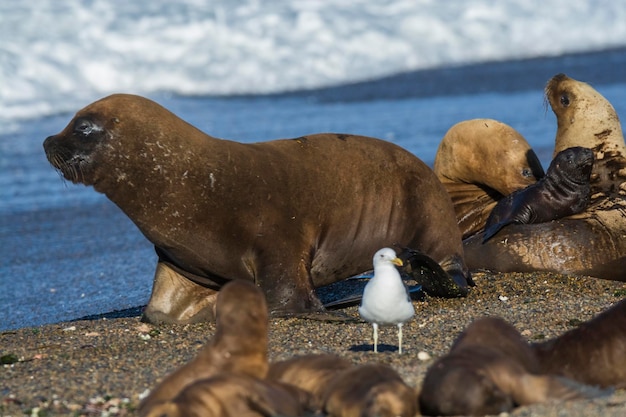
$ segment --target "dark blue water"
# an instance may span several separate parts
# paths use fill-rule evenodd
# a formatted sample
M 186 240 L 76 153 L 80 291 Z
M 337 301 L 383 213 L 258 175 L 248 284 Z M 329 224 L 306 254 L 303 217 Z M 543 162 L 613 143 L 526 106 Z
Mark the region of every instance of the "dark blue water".
M 462 120 L 483 117 L 494 118 L 509 124 L 522 133 L 536 150 L 546 168 L 551 156 L 556 125 L 555 118 L 543 100 L 543 87 L 550 77 L 560 72 L 590 83 L 611 101 L 619 114 L 626 115 L 626 50 L 617 50 L 555 58 L 485 64 L 404 74 L 370 82 L 319 90 L 279 95 L 243 97 L 179 97 L 163 95 L 152 97 L 187 121 L 214 136 L 248 142 L 293 137 L 319 132 L 343 132 L 377 137 L 398 143 L 431 165 L 439 142 L 449 127 Z M 16 133 L 0 133 L 0 302 L 3 313 L 0 330 L 62 321 L 145 305 L 149 297 L 156 258 L 151 246 L 116 206 L 90 188 L 64 183 L 46 161 L 41 145 L 45 137 L 61 130 L 71 118 L 71 113 L 23 122 Z

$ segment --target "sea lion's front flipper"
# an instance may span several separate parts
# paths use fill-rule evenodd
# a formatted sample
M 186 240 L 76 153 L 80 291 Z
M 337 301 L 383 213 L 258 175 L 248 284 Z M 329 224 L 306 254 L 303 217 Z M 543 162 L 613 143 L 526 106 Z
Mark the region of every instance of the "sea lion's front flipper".
M 402 248 L 401 252 L 398 256 L 403 262 L 402 272 L 408 275 L 424 288 L 423 289 L 428 295 L 448 298 L 463 297 L 467 296 L 469 290 L 467 285 L 473 285 L 471 278 L 468 280 L 461 270 L 452 270 L 447 272 L 435 261 L 427 255 L 415 249 L 407 248 Z

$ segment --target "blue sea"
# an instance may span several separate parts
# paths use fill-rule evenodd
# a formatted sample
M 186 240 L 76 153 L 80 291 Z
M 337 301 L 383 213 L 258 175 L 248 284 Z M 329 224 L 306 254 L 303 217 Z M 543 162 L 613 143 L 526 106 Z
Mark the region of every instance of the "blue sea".
M 152 98 L 210 135 L 249 143 L 321 132 L 355 133 L 393 141 L 432 165 L 439 141 L 453 124 L 470 118 L 491 117 L 510 124 L 527 138 L 547 168 L 552 153 L 556 122 L 543 97 L 543 87 L 550 77 L 560 72 L 590 83 L 613 104 L 620 116 L 626 114 L 626 1 L 597 0 L 451 0 L 341 1 L 319 0 L 122 1 L 89 0 L 77 1 L 37 0 L 0 3 L 0 249 L 0 307 L 3 313 L 0 330 L 65 321 L 145 305 L 149 297 L 156 257 L 151 246 L 118 208 L 93 189 L 64 182 L 46 160 L 42 148 L 43 139 L 62 130 L 79 108 L 113 92 L 137 93 Z

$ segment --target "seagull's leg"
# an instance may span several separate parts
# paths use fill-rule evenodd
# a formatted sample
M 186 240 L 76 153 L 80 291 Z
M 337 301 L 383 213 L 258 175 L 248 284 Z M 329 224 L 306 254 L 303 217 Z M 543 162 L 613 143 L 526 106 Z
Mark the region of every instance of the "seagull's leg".
M 373 323 L 373 330 L 374 348 L 374 352 L 377 353 L 378 334 L 378 325 L 377 323 Z
M 398 336 L 399 350 L 399 354 L 403 353 L 402 352 L 402 331 L 403 323 L 398 323 Z

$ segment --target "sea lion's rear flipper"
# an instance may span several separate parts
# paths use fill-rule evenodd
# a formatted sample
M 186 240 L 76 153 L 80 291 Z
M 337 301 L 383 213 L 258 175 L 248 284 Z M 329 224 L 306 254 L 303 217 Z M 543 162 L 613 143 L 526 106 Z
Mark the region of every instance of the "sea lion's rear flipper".
M 468 284 L 473 286 L 473 282 L 469 279 L 459 270 L 454 270 L 447 272 L 435 261 L 427 255 L 415 249 L 407 248 L 402 248 L 401 252 L 398 256 L 403 262 L 402 272 L 408 275 L 424 288 L 423 289 L 428 295 L 447 298 L 464 297 L 468 295 Z
M 521 377 L 518 383 L 514 385 L 512 395 L 516 403 L 520 405 L 526 405 L 536 403 L 542 403 L 555 400 L 590 399 L 612 395 L 613 389 L 602 389 L 577 382 L 564 377 L 549 375 L 536 375 L 526 374 Z

